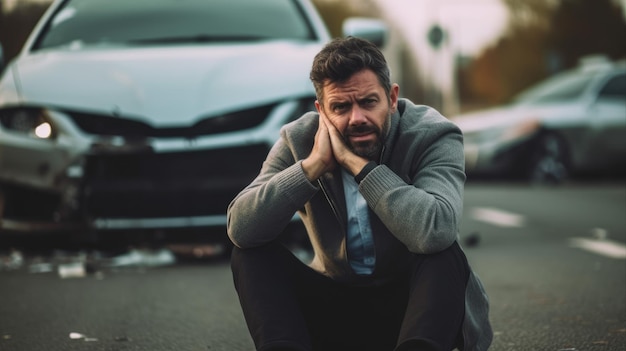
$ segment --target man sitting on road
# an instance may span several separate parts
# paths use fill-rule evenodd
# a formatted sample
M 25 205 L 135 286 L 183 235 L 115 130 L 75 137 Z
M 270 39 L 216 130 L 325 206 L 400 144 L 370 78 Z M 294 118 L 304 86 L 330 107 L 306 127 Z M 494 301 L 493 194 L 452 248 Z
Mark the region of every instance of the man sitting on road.
M 317 93 L 316 110 L 283 127 L 281 136 L 269 153 L 257 178 L 234 198 L 228 209 L 228 234 L 235 246 L 231 257 L 234 281 L 249 330 L 258 350 L 440 350 L 487 350 L 493 334 L 488 319 L 488 301 L 482 285 L 472 271 L 461 248 L 456 241 L 462 216 L 463 190 L 465 180 L 462 135 L 457 127 L 433 109 L 399 98 L 399 85 L 391 84 L 389 70 L 384 56 L 376 46 L 365 40 L 351 37 L 331 41 L 315 57 L 310 75 Z M 277 240 L 297 211 L 306 228 L 315 254 L 313 261 L 306 266 Z

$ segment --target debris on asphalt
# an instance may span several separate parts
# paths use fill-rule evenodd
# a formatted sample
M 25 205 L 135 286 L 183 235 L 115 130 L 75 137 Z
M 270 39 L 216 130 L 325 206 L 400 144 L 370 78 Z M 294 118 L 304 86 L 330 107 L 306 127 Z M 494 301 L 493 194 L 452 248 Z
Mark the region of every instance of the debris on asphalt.
M 226 245 L 220 244 L 168 244 L 167 248 L 177 255 L 187 257 L 192 257 L 197 259 L 213 257 L 221 255 L 225 253 L 227 249 Z
M 477 232 L 472 232 L 464 238 L 464 246 L 469 248 L 472 247 L 477 247 L 480 242 L 481 238 L 479 233 Z
M 18 245 L 7 245 L 0 249 L 0 272 L 24 270 L 28 273 L 35 274 L 57 273 L 63 277 L 78 277 L 95 275 L 99 279 L 104 278 L 99 272 L 103 270 L 129 267 L 130 268 L 150 268 L 171 265 L 188 260 L 206 260 L 221 259 L 229 256 L 232 245 L 223 242 L 207 243 L 161 243 L 157 246 L 152 243 L 116 245 L 105 245 L 101 247 L 89 245 L 89 248 L 75 244 L 80 243 L 66 243 L 58 247 L 53 242 L 49 245 L 30 242 L 25 242 Z M 78 263 L 82 263 L 85 274 L 81 273 Z
M 70 339 L 77 340 L 77 339 L 81 339 L 85 338 L 85 335 L 79 333 L 73 332 L 69 334 Z
M 28 270 L 31 273 L 46 273 L 53 272 L 54 270 L 54 266 L 52 263 L 42 262 L 37 262 L 29 265 Z
M 82 340 L 86 342 L 94 342 L 99 340 L 97 338 L 89 337 L 83 334 L 74 332 L 71 332 L 69 335 L 70 339 L 75 340 Z
M 22 252 L 18 250 L 13 249 L 6 255 L 0 256 L 0 270 L 16 270 L 21 268 L 24 262 L 24 260 Z
M 132 249 L 131 251 L 125 254 L 117 256 L 111 259 L 107 265 L 110 267 L 153 267 L 171 265 L 175 263 L 176 259 L 174 255 L 170 250 L 164 249 L 155 250 L 141 249 Z
M 115 337 L 114 340 L 118 342 L 128 342 L 132 341 L 129 337 L 125 336 L 117 336 L 119 337 Z
M 177 262 L 176 254 L 172 249 L 164 248 L 147 249 L 143 248 L 130 248 L 120 253 L 114 254 L 96 250 L 90 251 L 74 251 L 54 250 L 43 254 L 39 252 L 31 255 L 24 255 L 21 250 L 0 251 L 0 271 L 13 271 L 23 269 L 32 274 L 42 274 L 56 272 L 60 278 L 84 278 L 91 275 L 100 280 L 104 279 L 104 270 L 130 267 L 151 268 L 172 265 Z M 196 257 L 207 257 L 221 253 L 226 249 L 215 246 L 198 246 L 187 249 Z
M 67 278 L 84 278 L 87 274 L 84 263 L 82 262 L 75 262 L 73 263 L 59 264 L 58 269 L 58 273 L 60 277 L 64 279 Z

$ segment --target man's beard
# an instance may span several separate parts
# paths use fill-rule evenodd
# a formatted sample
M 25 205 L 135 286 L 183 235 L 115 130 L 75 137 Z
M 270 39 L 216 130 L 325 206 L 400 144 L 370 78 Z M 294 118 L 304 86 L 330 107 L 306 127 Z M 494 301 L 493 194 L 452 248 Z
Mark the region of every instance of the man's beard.
M 390 119 L 390 114 L 385 121 L 382 130 L 374 125 L 368 125 L 350 126 L 345 130 L 344 137 L 346 144 L 351 151 L 357 155 L 365 158 L 369 160 L 376 160 L 379 156 L 383 146 L 389 129 Z M 376 134 L 376 139 L 373 141 L 369 141 L 353 143 L 350 140 L 350 135 L 367 133 L 372 132 Z

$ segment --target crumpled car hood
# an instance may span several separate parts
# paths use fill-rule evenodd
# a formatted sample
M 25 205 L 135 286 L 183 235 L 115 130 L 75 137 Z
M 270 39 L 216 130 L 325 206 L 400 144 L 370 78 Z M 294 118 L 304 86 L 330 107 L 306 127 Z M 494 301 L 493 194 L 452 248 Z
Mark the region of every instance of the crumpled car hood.
M 312 96 L 314 91 L 308 77 L 313 57 L 321 48 L 319 43 L 261 42 L 250 44 L 233 44 L 174 46 L 155 48 L 96 47 L 78 50 L 44 51 L 26 56 L 17 61 L 12 72 L 16 81 L 20 103 L 53 106 L 99 113 L 112 114 L 143 120 L 156 127 L 163 126 L 188 125 L 208 116 L 281 100 L 290 97 Z

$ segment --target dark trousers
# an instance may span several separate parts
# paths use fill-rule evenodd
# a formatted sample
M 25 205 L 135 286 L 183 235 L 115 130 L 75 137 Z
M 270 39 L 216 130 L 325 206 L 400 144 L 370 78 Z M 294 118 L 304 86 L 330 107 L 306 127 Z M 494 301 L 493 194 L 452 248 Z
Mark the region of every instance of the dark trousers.
M 465 287 L 469 276 L 469 267 L 465 256 L 456 241 L 451 247 L 439 253 L 428 255 L 415 254 L 406 272 L 386 285 L 355 286 L 339 283 L 313 270 L 299 260 L 286 248 L 278 243 L 251 249 L 234 249 L 232 255 L 232 267 L 234 282 L 248 327 L 257 350 L 303 350 L 330 351 L 370 350 L 374 351 L 418 349 L 448 351 L 460 346 L 461 338 L 460 330 L 464 316 Z

